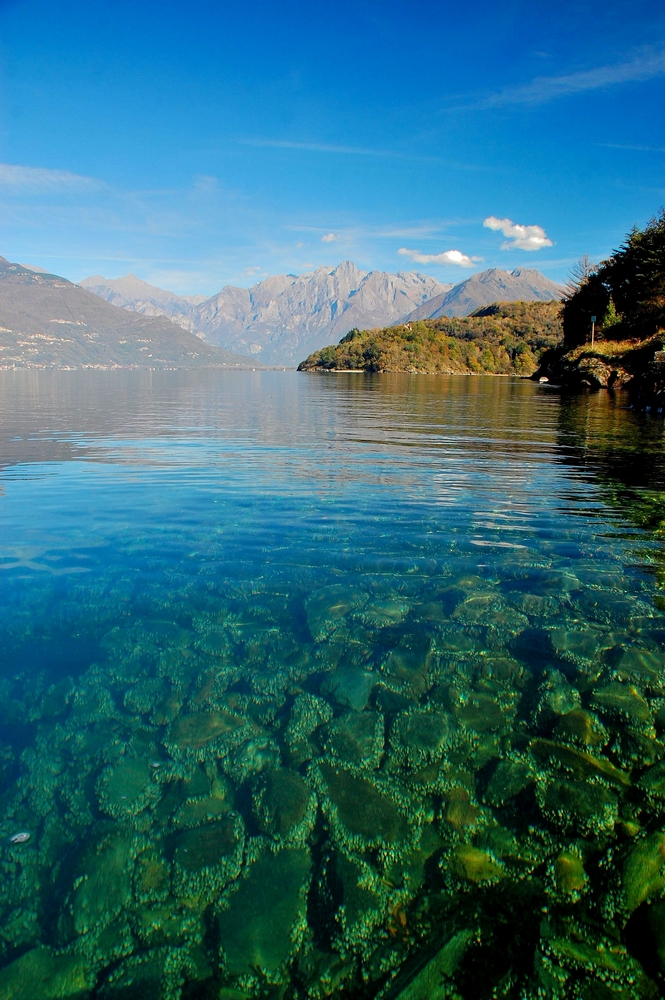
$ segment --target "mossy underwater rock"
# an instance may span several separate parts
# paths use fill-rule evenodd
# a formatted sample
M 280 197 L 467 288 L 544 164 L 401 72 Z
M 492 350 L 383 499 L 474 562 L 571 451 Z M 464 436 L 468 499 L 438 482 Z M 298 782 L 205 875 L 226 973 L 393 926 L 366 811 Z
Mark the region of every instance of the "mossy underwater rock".
M 106 768 L 98 781 L 97 788 L 101 808 L 116 819 L 122 819 L 137 814 L 147 807 L 151 801 L 155 801 L 161 796 L 161 789 L 153 779 L 153 770 L 146 759 L 124 756 L 116 763 Z
M 88 960 L 83 956 L 65 954 L 55 955 L 46 947 L 40 946 L 26 953 L 0 970 L 0 1000 L 74 1000 L 74 998 L 86 996 L 92 985 Z
M 644 901 L 660 895 L 665 888 L 665 833 L 656 832 L 638 841 L 625 859 L 622 875 L 622 889 L 624 905 L 630 914 Z
M 329 724 L 323 733 L 323 748 L 325 752 L 336 758 L 342 763 L 374 769 L 379 766 L 384 748 L 384 716 L 378 712 L 367 711 L 365 712 L 350 712 Z
M 321 789 L 321 805 L 338 839 L 346 847 L 361 849 L 365 847 L 392 845 L 407 839 L 410 831 L 408 822 L 401 814 L 395 802 L 366 778 L 357 776 L 345 769 L 322 763 L 312 772 Z
M 448 863 L 441 861 L 442 866 L 447 867 L 457 876 L 476 885 L 483 884 L 489 884 L 497 882 L 504 877 L 504 870 L 489 853 L 467 844 L 460 844 L 453 851 Z
M 82 873 L 75 885 L 72 906 L 75 931 L 79 934 L 100 930 L 109 924 L 113 919 L 128 903 L 131 895 L 131 877 L 134 840 L 130 833 L 122 830 L 103 837 L 96 845 L 92 845 L 85 853 L 81 867 Z
M 254 811 L 261 829 L 265 833 L 278 839 L 299 839 L 307 835 L 311 829 L 315 820 L 316 798 L 312 789 L 300 774 L 290 769 L 275 768 L 266 775 L 255 797 Z
M 292 935 L 297 925 L 304 920 L 306 908 L 305 896 L 311 865 L 309 853 L 305 848 L 286 848 L 274 853 L 267 850 L 252 864 L 234 892 L 230 895 L 228 908 L 221 911 L 218 916 L 221 949 L 227 971 L 234 976 L 246 975 L 257 970 L 273 978 L 287 961 L 294 947 Z
M 604 831 L 610 833 L 618 819 L 618 801 L 616 795 L 603 785 L 586 782 L 554 779 L 546 786 L 545 790 L 539 789 L 539 803 L 542 811 L 548 820 L 563 831 L 574 831 L 589 833 Z
M 371 694 L 378 680 L 376 676 L 368 671 L 347 669 L 338 669 L 326 677 L 322 685 L 322 693 L 331 697 L 341 708 L 349 708 L 357 712 L 362 712 L 366 707 Z
M 176 755 L 192 755 L 202 760 L 213 754 L 216 749 L 222 751 L 238 745 L 252 732 L 251 724 L 240 716 L 222 708 L 179 716 L 170 726 L 164 745 Z
M 564 850 L 555 859 L 553 868 L 556 887 L 564 894 L 574 897 L 585 891 L 588 884 L 588 878 L 581 857 L 575 851 Z
M 323 641 L 335 632 L 340 626 L 349 612 L 357 608 L 366 601 L 366 596 L 344 584 L 333 584 L 316 591 L 310 595 L 306 603 L 306 610 L 308 626 L 315 643 Z
M 442 711 L 423 709 L 401 712 L 394 721 L 390 738 L 391 755 L 401 764 L 408 767 L 420 767 L 432 761 L 438 760 L 443 754 L 448 737 L 450 724 L 448 718 Z

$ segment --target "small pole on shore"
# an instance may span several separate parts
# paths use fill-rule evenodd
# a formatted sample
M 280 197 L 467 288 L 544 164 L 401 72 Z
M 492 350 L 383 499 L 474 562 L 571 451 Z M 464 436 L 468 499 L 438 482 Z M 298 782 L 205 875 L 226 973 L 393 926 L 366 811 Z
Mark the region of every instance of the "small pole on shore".
M 591 346 L 594 347 L 595 329 L 596 317 L 594 314 L 591 318 Z

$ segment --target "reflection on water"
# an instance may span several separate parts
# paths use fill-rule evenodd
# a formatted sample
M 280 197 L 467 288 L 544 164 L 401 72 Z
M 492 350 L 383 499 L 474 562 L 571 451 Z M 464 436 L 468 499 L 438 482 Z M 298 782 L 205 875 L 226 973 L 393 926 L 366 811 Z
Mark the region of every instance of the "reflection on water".
M 658 997 L 665 981 L 665 618 L 661 612 L 660 491 L 664 484 L 662 424 L 624 411 L 609 395 L 561 398 L 548 389 L 512 379 L 264 373 L 27 373 L 2 373 L 0 403 L 0 622 L 4 663 L 0 677 L 0 1000 L 55 998 L 321 998 Z

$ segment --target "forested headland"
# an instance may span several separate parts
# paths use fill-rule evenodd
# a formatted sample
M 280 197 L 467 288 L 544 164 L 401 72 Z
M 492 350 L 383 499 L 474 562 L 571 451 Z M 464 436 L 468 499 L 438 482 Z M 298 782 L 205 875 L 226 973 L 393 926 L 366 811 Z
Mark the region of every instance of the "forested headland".
M 299 365 L 299 371 L 330 371 L 349 370 L 373 372 L 407 372 L 414 373 L 532 375 L 538 367 L 539 358 L 545 351 L 555 349 L 563 340 L 560 301 L 496 303 L 482 308 L 464 318 L 446 318 L 419 321 L 375 330 L 352 330 L 336 345 L 329 346 L 315 352 Z

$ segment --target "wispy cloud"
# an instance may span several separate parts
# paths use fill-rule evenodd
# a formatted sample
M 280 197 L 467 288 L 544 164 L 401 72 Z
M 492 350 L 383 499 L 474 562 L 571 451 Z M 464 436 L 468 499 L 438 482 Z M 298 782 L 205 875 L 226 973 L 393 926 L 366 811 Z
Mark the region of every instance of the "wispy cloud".
M 329 232 L 321 237 L 321 242 L 328 243 L 336 242 L 338 238 L 333 232 Z
M 553 246 L 553 242 L 548 238 L 544 229 L 537 225 L 525 225 L 517 224 L 508 218 L 500 219 L 492 216 L 484 219 L 483 226 L 494 231 L 500 231 L 507 239 L 502 245 L 501 249 L 519 249 L 527 251 L 535 251 L 547 247 Z
M 414 262 L 424 264 L 435 263 L 443 265 L 454 265 L 464 267 L 473 267 L 475 263 L 483 259 L 479 257 L 471 257 L 464 254 L 458 250 L 450 250 L 437 254 L 424 254 L 417 250 L 404 248 L 400 248 L 397 252 L 401 255 L 410 257 Z
M 508 87 L 466 106 L 466 110 L 500 107 L 514 105 L 535 105 L 545 103 L 558 98 L 606 88 L 623 84 L 647 81 L 665 75 L 665 52 L 655 52 L 651 50 L 645 50 L 628 61 L 600 66 L 592 69 L 554 76 L 540 76 L 523 85 Z
M 334 144 L 258 138 L 246 138 L 238 140 L 241 145 L 260 147 L 290 149 L 314 152 L 401 159 L 423 159 L 417 155 L 397 151 L 383 150 Z M 426 159 L 439 160 L 435 157 L 424 157 Z
M 597 143 L 596 145 L 606 148 L 634 151 L 646 152 L 665 153 L 665 147 L 657 147 L 641 145 L 636 145 L 612 143 Z
M 462 163 L 439 156 L 396 150 L 377 149 L 339 144 L 249 137 L 238 139 L 237 144 L 261 148 L 269 148 L 282 149 L 338 155 L 369 157 L 443 165 L 450 170 L 473 171 L 486 171 L 488 167 L 475 164 Z
M 0 187 L 6 190 L 27 191 L 34 193 L 67 192 L 98 191 L 105 187 L 104 183 L 96 179 L 75 174 L 67 171 L 7 164 L 0 164 Z

